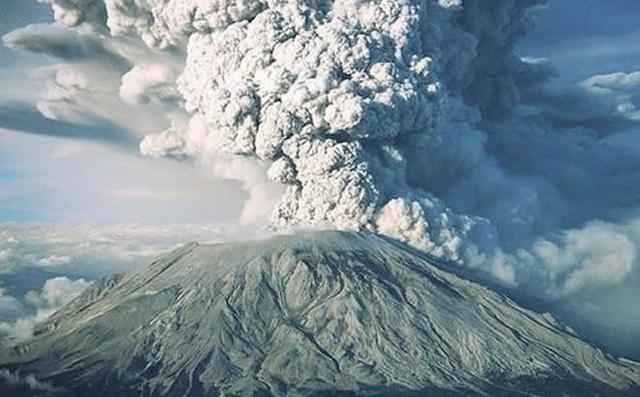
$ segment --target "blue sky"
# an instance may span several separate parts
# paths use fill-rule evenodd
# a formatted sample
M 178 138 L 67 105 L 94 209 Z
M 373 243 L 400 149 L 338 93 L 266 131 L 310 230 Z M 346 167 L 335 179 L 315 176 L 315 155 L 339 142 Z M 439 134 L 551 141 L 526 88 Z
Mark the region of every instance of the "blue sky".
M 593 74 L 637 70 L 640 64 L 640 6 L 637 0 L 552 0 L 546 10 L 540 13 L 534 31 L 521 41 L 522 55 L 533 57 L 547 58 L 554 67 L 558 69 L 560 79 L 569 82 L 578 82 Z

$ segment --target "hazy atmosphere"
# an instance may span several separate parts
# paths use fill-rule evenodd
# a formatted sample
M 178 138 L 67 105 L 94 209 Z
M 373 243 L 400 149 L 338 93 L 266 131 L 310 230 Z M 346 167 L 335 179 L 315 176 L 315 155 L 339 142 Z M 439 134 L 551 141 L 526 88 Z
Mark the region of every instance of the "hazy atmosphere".
M 549 310 L 594 343 L 624 357 L 640 359 L 640 23 L 640 2 L 634 0 L 495 0 L 496 7 L 483 7 L 481 1 L 424 0 L 427 18 L 393 6 L 417 1 L 384 0 L 385 9 L 360 1 L 258 1 L 209 6 L 197 1 L 2 0 L 0 7 L 0 295 L 0 339 L 25 339 L 36 325 L 101 277 L 126 271 L 184 243 L 245 240 L 298 230 L 334 229 L 368 231 L 405 243 L 542 310 Z

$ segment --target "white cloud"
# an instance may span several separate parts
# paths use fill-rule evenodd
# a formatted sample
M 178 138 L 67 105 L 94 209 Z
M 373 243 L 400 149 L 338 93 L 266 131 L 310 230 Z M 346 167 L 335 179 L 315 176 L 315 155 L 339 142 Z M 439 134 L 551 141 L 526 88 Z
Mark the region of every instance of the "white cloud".
M 35 298 L 43 301 L 45 307 L 52 307 L 56 308 L 61 306 L 78 296 L 82 291 L 88 287 L 91 284 L 83 279 L 80 279 L 73 281 L 65 277 L 56 277 L 46 281 L 39 295 Z
M 18 373 L 12 372 L 6 369 L 0 369 L 0 384 L 3 388 L 7 388 L 11 389 L 15 388 L 19 390 L 25 385 L 29 390 L 37 392 L 43 392 L 47 393 L 57 391 L 53 386 L 45 382 L 38 380 L 35 376 L 31 374 L 24 376 Z
M 0 262 L 2 262 L 8 260 L 11 254 L 11 253 L 10 249 L 4 249 L 0 250 Z
M 640 71 L 629 73 L 620 72 L 607 74 L 595 75 L 586 80 L 583 84 L 589 89 L 596 91 L 602 91 L 607 92 L 633 90 L 633 91 L 637 92 L 640 87 Z
M 0 288 L 0 313 L 3 319 L 17 318 L 24 313 L 25 309 L 24 305 L 20 301 L 14 297 L 8 294 L 4 288 Z
M 103 1 L 87 0 L 41 0 L 42 2 L 51 4 L 56 20 L 65 25 L 70 26 L 75 26 L 84 23 L 89 23 L 98 26 L 106 22 L 106 13 Z
M 37 324 L 43 321 L 65 304 L 75 298 L 85 289 L 91 284 L 83 279 L 73 281 L 66 277 L 56 277 L 46 281 L 40 291 L 31 291 L 24 296 L 23 303 L 27 308 L 26 313 L 22 313 L 15 321 L 10 322 L 0 321 L 0 333 L 16 339 L 23 339 L 30 336 L 33 328 Z
M 623 116 L 633 120 L 640 121 L 640 71 L 628 73 L 621 72 L 595 75 L 589 78 L 582 83 L 586 89 L 598 95 L 606 97 L 613 102 L 618 112 Z
M 63 255 L 52 255 L 40 258 L 36 262 L 38 267 L 57 267 L 67 265 L 73 263 L 73 258 L 69 256 Z
M 624 225 L 593 222 L 580 229 L 567 230 L 555 241 L 542 239 L 534 243 L 529 251 L 522 250 L 511 261 L 513 268 L 527 272 L 536 268 L 540 270 L 544 282 L 537 287 L 547 288 L 543 293 L 555 299 L 596 290 L 603 290 L 620 284 L 638 269 L 638 251 L 640 247 L 640 232 L 636 222 Z M 531 288 L 536 288 L 535 283 L 531 283 Z
M 111 191 L 110 194 L 116 197 L 136 199 L 157 199 L 161 200 L 169 198 L 178 198 L 183 197 L 189 193 L 182 191 L 168 191 L 156 190 L 147 188 L 133 187 L 126 187 L 124 188 L 116 189 Z
M 0 223 L 0 250 L 6 254 L 0 261 L 0 275 L 15 273 L 24 268 L 39 268 L 45 270 L 81 274 L 85 277 L 92 278 L 131 268 L 154 256 L 191 241 L 210 242 L 228 239 L 234 236 L 240 238 L 260 235 L 261 231 L 254 229 L 250 234 L 246 229 L 210 223 L 150 224 L 131 224 L 101 225 L 81 224 L 69 226 L 39 223 L 7 223 Z
M 135 66 L 122 77 L 122 83 L 120 87 L 120 96 L 125 102 L 133 104 L 145 104 L 154 101 L 176 103 L 180 101 L 180 97 L 175 83 L 178 76 L 178 72 L 169 66 L 162 64 L 141 64 Z

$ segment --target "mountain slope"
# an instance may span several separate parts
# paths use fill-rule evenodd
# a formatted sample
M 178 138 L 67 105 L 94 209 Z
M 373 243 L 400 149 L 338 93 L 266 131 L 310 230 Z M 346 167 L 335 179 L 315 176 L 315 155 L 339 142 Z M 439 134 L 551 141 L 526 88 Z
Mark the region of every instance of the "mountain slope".
M 267 241 L 211 245 L 189 244 L 130 273 L 100 281 L 40 326 L 30 341 L 0 351 L 0 367 L 12 374 L 31 375 L 54 386 L 49 394 L 80 395 L 210 396 L 221 395 L 458 395 L 621 395 L 625 389 L 631 394 L 640 384 L 640 364 L 612 358 L 587 343 L 550 316 L 525 310 L 503 295 L 440 269 L 425 258 L 401 245 L 373 235 L 341 232 L 319 232 L 274 238 Z

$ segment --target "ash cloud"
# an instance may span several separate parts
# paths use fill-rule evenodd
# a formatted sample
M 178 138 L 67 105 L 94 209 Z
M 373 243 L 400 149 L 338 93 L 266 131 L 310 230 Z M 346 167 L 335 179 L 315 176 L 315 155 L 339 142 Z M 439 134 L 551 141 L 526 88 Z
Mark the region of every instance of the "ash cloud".
M 140 105 L 146 115 L 161 108 L 167 115 L 164 128 L 145 128 L 140 151 L 152 157 L 167 156 L 200 163 L 222 177 L 241 181 L 251 195 L 242 217 L 249 224 L 270 215 L 272 228 L 315 227 L 368 230 L 393 237 L 439 257 L 470 267 L 555 304 L 620 286 L 637 275 L 639 173 L 640 159 L 637 148 L 625 147 L 607 138 L 638 129 L 638 73 L 625 73 L 595 76 L 576 87 L 555 87 L 548 82 L 554 69 L 545 63 L 522 59 L 513 48 L 531 26 L 533 11 L 547 3 L 543 0 L 318 0 L 200 1 L 49 0 L 58 22 L 74 32 L 96 38 L 109 53 L 127 61 L 127 71 L 111 68 L 104 79 L 93 73 L 95 65 L 74 59 L 74 69 L 87 77 L 87 88 L 97 86 L 114 119 L 121 113 L 117 102 Z M 54 48 L 43 49 L 42 35 L 21 33 L 4 39 L 28 50 L 55 54 Z M 65 89 L 64 103 L 79 107 L 88 95 Z M 51 115 L 74 116 L 68 107 Z M 640 331 L 640 324 L 625 325 Z

